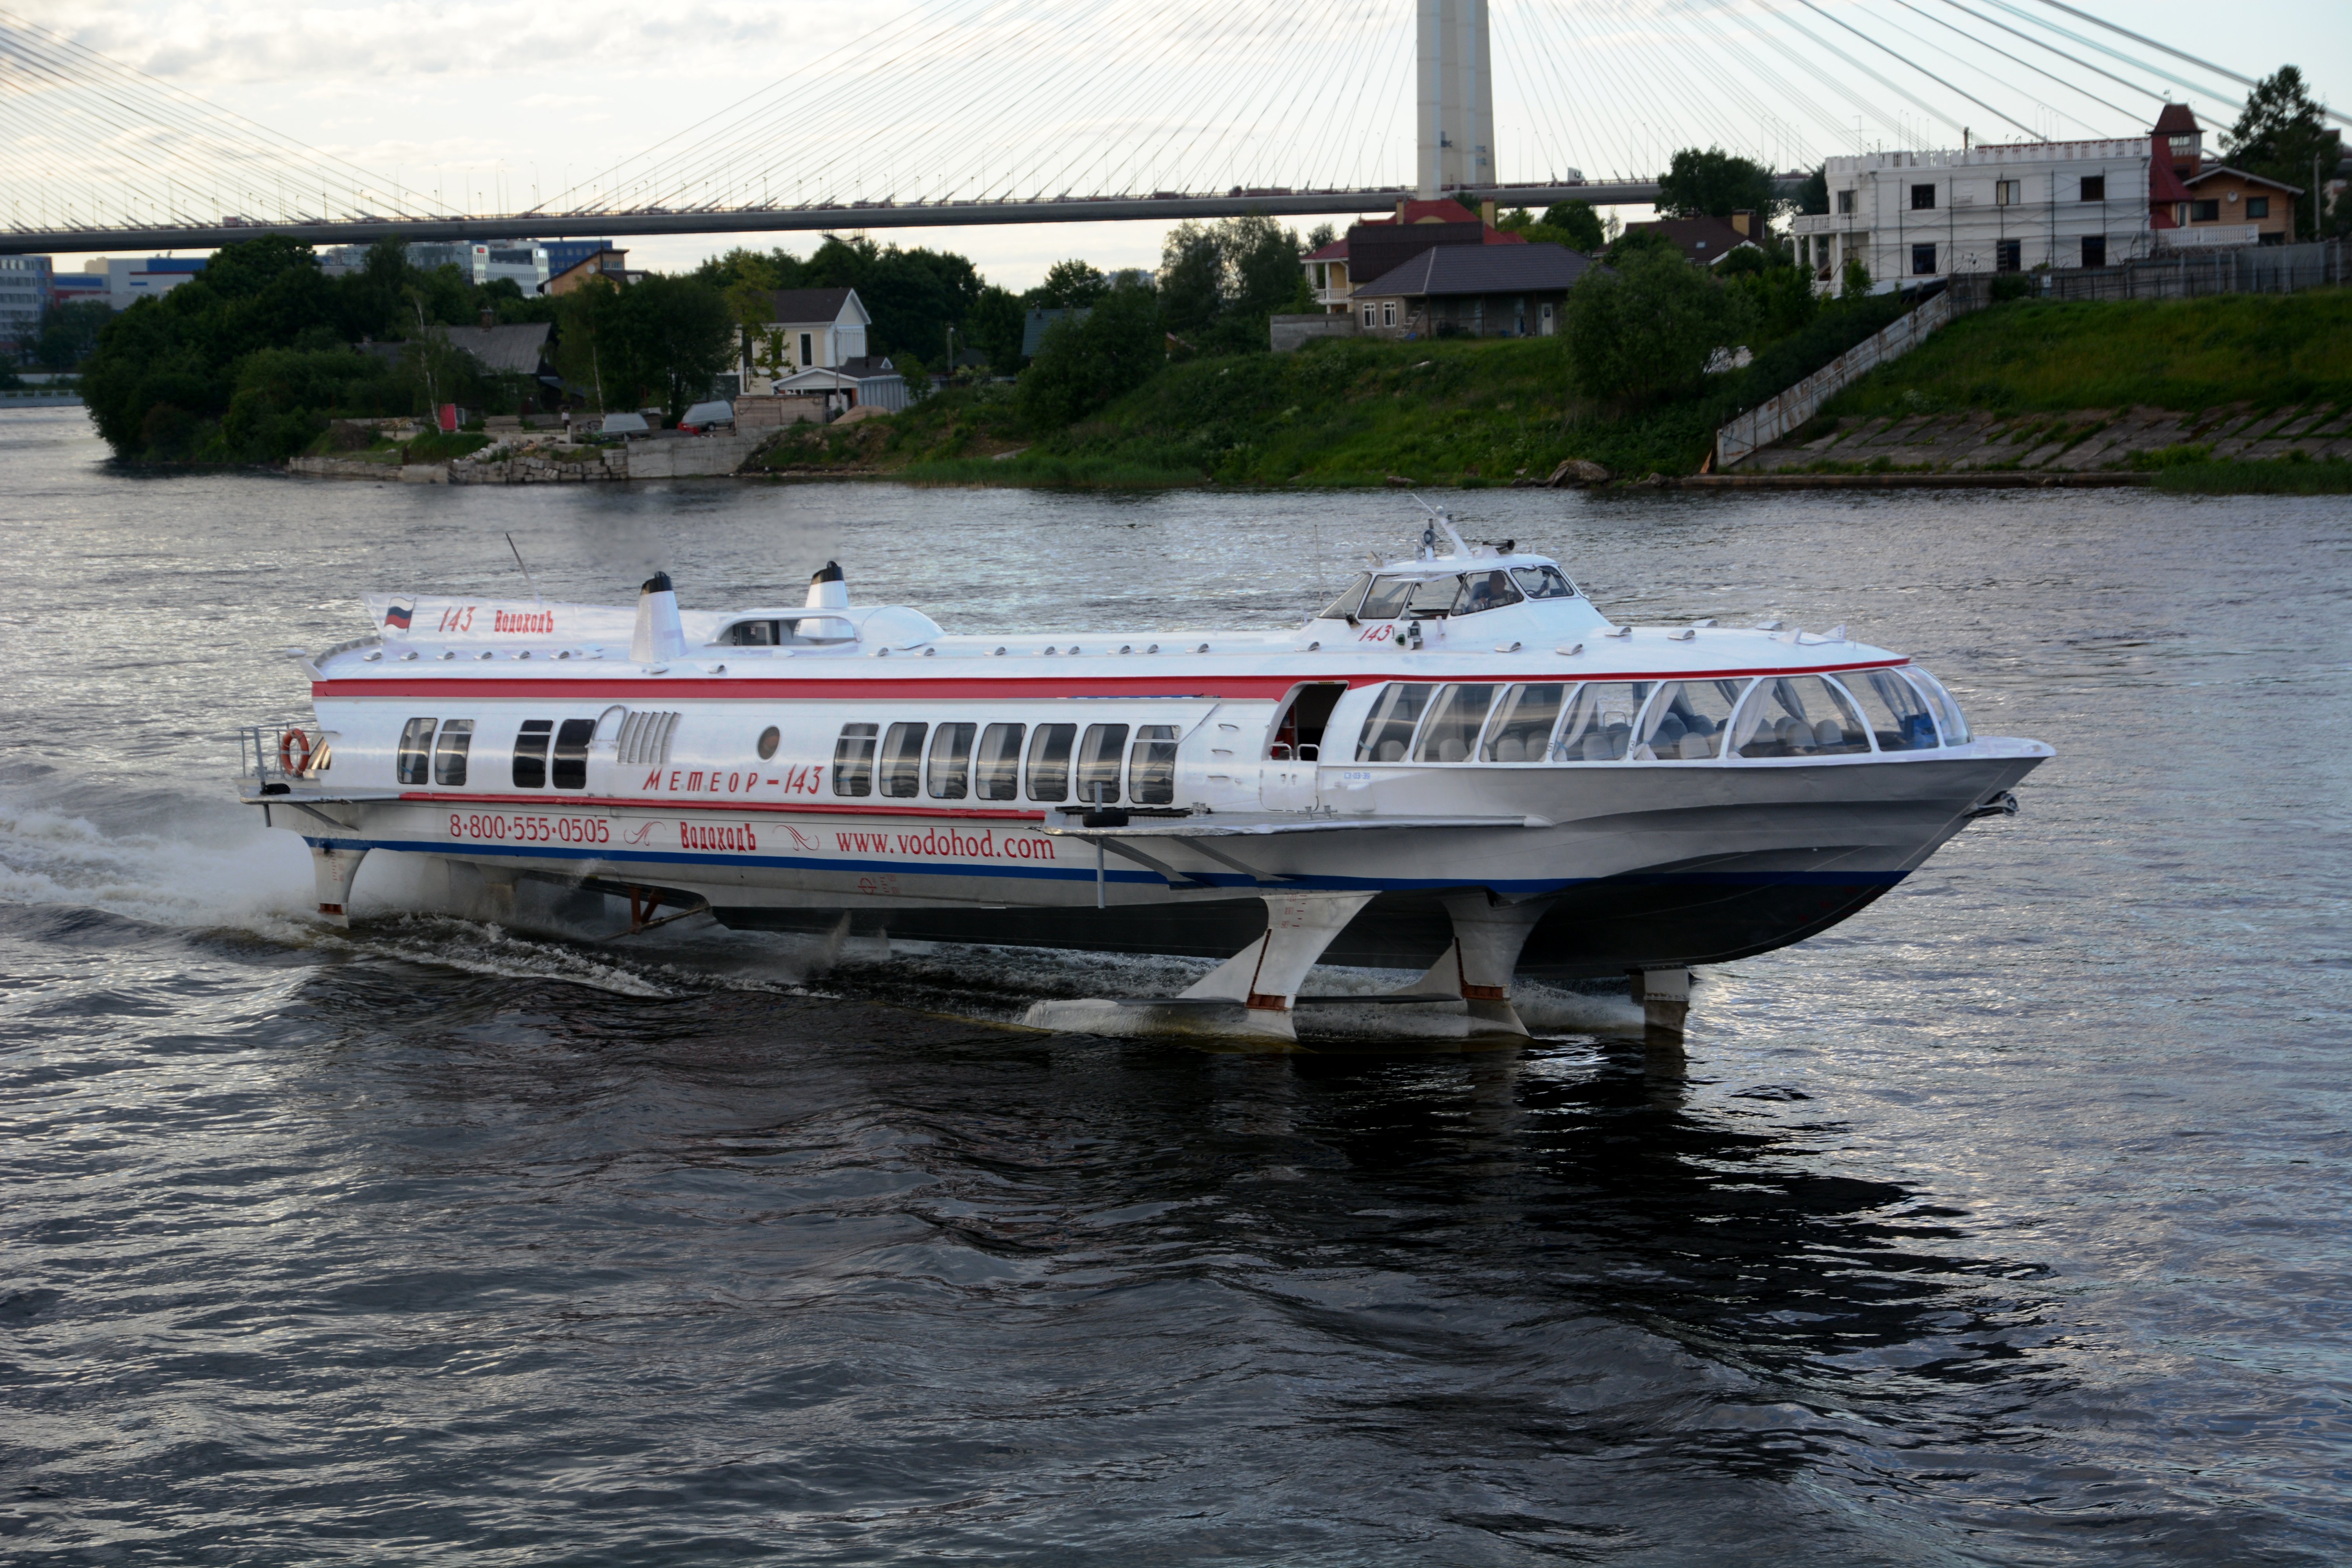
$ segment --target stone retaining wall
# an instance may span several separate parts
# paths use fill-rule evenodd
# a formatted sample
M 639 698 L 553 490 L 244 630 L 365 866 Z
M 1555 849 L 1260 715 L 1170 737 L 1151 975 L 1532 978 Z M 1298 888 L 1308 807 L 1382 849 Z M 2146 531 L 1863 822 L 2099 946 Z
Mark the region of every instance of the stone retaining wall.
M 1742 473 L 1822 472 L 1865 467 L 1916 472 L 2111 473 L 2131 469 L 2139 455 L 2172 448 L 2206 447 L 2216 460 L 2277 460 L 2299 452 L 2312 460 L 2352 460 L 2352 412 L 2324 403 L 2258 413 L 2243 404 L 2189 414 L 2146 407 L 2000 416 L 1986 412 L 1843 419 L 1809 440 L 1764 448 L 1741 466 Z

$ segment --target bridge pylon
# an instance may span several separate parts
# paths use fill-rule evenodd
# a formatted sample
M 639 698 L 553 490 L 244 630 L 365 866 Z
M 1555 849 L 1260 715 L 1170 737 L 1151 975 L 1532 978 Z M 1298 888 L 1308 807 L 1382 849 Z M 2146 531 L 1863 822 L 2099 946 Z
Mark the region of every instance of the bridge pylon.
M 1490 188 L 1496 182 L 1492 82 L 1487 0 L 1417 0 L 1417 195 L 1433 200 L 1447 191 Z

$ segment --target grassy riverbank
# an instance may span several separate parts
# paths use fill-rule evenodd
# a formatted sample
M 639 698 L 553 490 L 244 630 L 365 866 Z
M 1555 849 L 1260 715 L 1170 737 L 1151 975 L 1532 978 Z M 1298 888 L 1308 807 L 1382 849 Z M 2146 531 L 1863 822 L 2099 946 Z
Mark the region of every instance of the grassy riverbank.
M 2186 412 L 2242 404 L 2259 409 L 2315 403 L 2352 404 L 2352 289 L 2318 289 L 2293 295 L 2224 295 L 2188 300 L 2083 303 L 2008 302 L 1958 320 L 1912 353 L 1845 390 L 1824 412 L 1836 416 L 1893 416 L 1981 410 L 2002 414 L 2152 407 Z

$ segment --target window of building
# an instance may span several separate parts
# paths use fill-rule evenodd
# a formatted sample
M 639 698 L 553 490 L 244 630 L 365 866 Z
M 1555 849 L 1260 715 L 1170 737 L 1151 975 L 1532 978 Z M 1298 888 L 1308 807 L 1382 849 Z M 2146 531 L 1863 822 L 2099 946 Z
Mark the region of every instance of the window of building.
M 1450 685 L 1441 688 L 1414 752 L 1415 761 L 1425 763 L 1458 763 L 1472 760 L 1497 688 L 1484 683 Z
M 814 363 L 813 341 L 812 333 L 800 333 L 800 368 L 806 368 Z
M 1024 724 L 1000 723 L 988 725 L 981 738 L 976 761 L 976 782 L 978 799 L 1007 801 L 1018 798 L 1018 768 L 1025 731 Z
M 2017 272 L 2021 270 L 2021 241 L 2015 239 L 2007 239 L 1996 242 L 1996 270 L 2002 272 Z
M 1137 805 L 1172 805 L 1178 749 L 1178 730 L 1172 725 L 1145 725 L 1138 728 L 1129 763 L 1129 786 L 1131 799 Z
M 1633 723 L 1653 687 L 1651 682 L 1595 682 L 1578 683 L 1571 695 L 1551 752 L 1552 760 L 1562 762 L 1608 762 L 1622 760 L 1631 748 Z
M 1911 269 L 1914 275 L 1932 275 L 1937 271 L 1936 261 L 1937 246 L 1932 243 L 1921 243 L 1911 246 L 1912 262 Z
M 589 746 L 597 722 L 591 719 L 564 720 L 556 731 L 552 757 L 551 780 L 553 786 L 559 789 L 582 790 L 587 785 L 586 766 Z
M 1396 305 L 1393 300 L 1381 301 L 1382 325 L 1386 327 L 1393 327 L 1396 323 Z
M 2191 202 L 2191 221 L 2200 223 L 2219 222 L 2221 215 L 2221 202 L 2217 198 L 2195 200 Z
M 1375 325 L 1375 306 L 1368 301 L 1361 306 L 1361 325 L 1368 328 Z
M 1356 754 L 1357 762 L 1402 762 L 1432 689 L 1425 684 L 1397 682 L 1384 688 L 1364 723 Z
M 1932 184 L 1916 184 L 1910 186 L 1910 205 L 1913 210 L 1933 210 L 1936 206 L 1936 186 Z
M 1852 216 L 1855 211 L 1855 192 L 1850 189 L 1836 192 L 1836 212 L 1843 216 Z
M 553 727 L 551 720 L 531 720 L 523 722 L 516 740 L 512 762 L 511 777 L 514 787 L 520 789 L 537 789 L 545 787 L 547 780 L 547 754 Z
M 881 748 L 878 769 L 880 794 L 888 798 L 913 798 L 918 795 L 921 759 L 928 724 L 918 722 L 898 722 L 889 725 Z
M 1721 755 L 1722 743 L 1745 682 L 1733 679 L 1668 682 L 1660 688 L 1643 716 L 1641 742 L 1634 754 L 1642 760 L 1680 761 L 1714 760 Z
M 1861 708 L 1868 729 L 1875 738 L 1877 751 L 1884 752 L 1934 749 L 1937 744 L 1936 728 L 1927 705 L 1919 692 L 1891 669 L 1853 672 L 1839 678 L 1838 682 Z
M 1863 720 L 1845 694 L 1817 675 L 1767 679 L 1756 684 L 1742 705 L 1734 728 L 1734 748 L 1742 758 L 1766 758 L 1843 754 L 1866 752 L 1871 748 Z
M 2004 206 L 2020 205 L 2021 201 L 2021 183 L 2014 180 L 1996 181 L 1994 186 L 1994 205 Z
M 1028 752 L 1027 770 L 1027 795 L 1032 801 L 1056 802 L 1068 799 L 1070 759 L 1077 727 L 1073 724 L 1047 724 L 1035 727 Z
M 938 726 L 931 744 L 925 779 L 926 793 L 934 799 L 962 799 L 967 795 L 971 746 L 977 727 L 971 723 L 944 723 Z
M 1115 804 L 1119 798 L 1119 773 L 1129 727 L 1123 724 L 1097 724 L 1087 727 L 1078 752 L 1077 797 L 1083 804 Z
M 2266 219 L 2270 215 L 2270 199 L 2265 196 L 2248 196 L 2246 203 L 2246 216 L 2251 220 Z
M 834 759 L 833 792 L 839 796 L 863 797 L 873 794 L 874 760 L 878 726 L 873 723 L 852 723 L 845 725 L 838 738 Z
M 2087 236 L 2081 240 L 2081 265 L 2085 268 L 2100 268 L 2106 265 L 2106 241 L 2104 236 Z
M 468 753 L 475 724 L 472 720 L 452 720 L 442 725 L 435 750 L 434 776 L 436 784 L 446 787 L 464 786 L 467 780 Z
M 2084 202 L 2105 202 L 2105 196 L 2104 174 L 2082 177 L 2080 188 L 2080 199 Z

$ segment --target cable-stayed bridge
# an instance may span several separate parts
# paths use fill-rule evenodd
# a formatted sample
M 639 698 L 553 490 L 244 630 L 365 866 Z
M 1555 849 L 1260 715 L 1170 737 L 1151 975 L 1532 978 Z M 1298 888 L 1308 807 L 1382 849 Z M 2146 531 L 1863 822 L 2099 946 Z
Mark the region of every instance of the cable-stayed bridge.
M 1840 152 L 2143 133 L 2165 101 L 2189 101 L 2210 124 L 2234 117 L 2252 78 L 2056 0 L 1302 0 L 1172 11 L 1158 0 L 916 0 L 891 18 L 657 142 L 546 195 L 497 167 L 386 174 L 255 121 L 0 9 L 0 113 L 13 149 L 0 173 L 0 252 L 206 248 L 270 231 L 316 243 L 908 228 L 1051 222 L 1356 214 L 1439 193 L 1536 206 L 1577 196 L 1602 206 L 1654 201 L 1657 172 L 1679 145 L 1717 145 L 1794 174 Z

